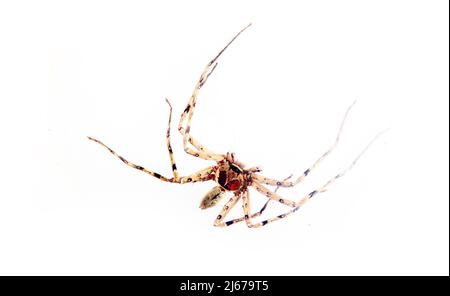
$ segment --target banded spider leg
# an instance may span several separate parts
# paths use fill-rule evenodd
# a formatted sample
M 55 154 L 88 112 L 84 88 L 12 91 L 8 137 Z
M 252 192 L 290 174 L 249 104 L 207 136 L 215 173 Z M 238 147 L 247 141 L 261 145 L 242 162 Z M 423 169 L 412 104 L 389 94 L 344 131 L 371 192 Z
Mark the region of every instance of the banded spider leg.
M 202 145 L 190 135 L 190 126 L 199 91 L 217 66 L 217 60 L 222 54 L 240 34 L 248 28 L 252 24 L 250 24 L 235 35 L 227 45 L 208 63 L 200 77 L 195 87 L 188 104 L 181 116 L 178 128 L 179 131 L 183 137 L 183 143 L 184 151 L 189 154 L 203 159 L 210 160 L 220 161 L 224 159 L 225 155 L 213 153 Z M 173 174 L 173 178 L 166 177 L 158 173 L 135 164 L 127 160 L 118 154 L 102 142 L 89 136 L 88 139 L 100 144 L 127 165 L 131 167 L 144 172 L 154 177 L 166 182 L 177 183 L 181 183 L 203 181 L 211 180 L 211 174 L 214 170 L 213 167 L 209 167 L 191 175 L 181 177 L 178 175 L 178 171 L 173 154 L 170 139 L 170 129 L 172 114 L 172 107 L 169 101 L 166 99 L 170 109 L 168 127 L 166 136 L 166 140 Z M 183 127 L 183 124 L 186 120 L 186 115 L 187 117 L 186 128 Z M 189 142 L 196 150 L 189 147 L 188 144 Z
M 268 195 L 266 188 L 262 189 L 260 183 L 265 184 L 272 186 L 277 186 L 274 192 L 276 194 L 277 190 L 281 187 L 292 187 L 298 184 L 312 171 L 335 149 L 339 142 L 342 131 L 347 118 L 350 111 L 356 102 L 355 100 L 347 109 L 342 120 L 336 137 L 334 142 L 327 151 L 320 156 L 309 168 L 305 170 L 303 174 L 298 177 L 295 181 L 288 181 L 292 176 L 292 175 L 287 178 L 283 180 L 278 180 L 265 177 L 261 175 L 255 174 L 252 175 L 254 182 L 258 182 L 259 185 L 254 185 L 256 189 L 265 195 Z M 234 224 L 245 220 L 245 216 L 239 218 L 228 221 L 224 223 L 219 223 L 216 218 L 215 226 L 229 226 Z M 262 208 L 257 212 L 250 215 L 250 218 L 254 218 L 260 216 L 265 210 L 268 204 L 271 199 L 269 198 Z M 284 203 L 284 199 L 281 198 L 277 201 Z M 260 171 L 259 170 L 255 170 L 255 173 Z M 247 200 L 247 204 L 249 203 Z
M 166 135 L 166 141 L 170 159 L 172 172 L 173 172 L 173 177 L 169 178 L 151 170 L 147 169 L 142 166 L 134 164 L 118 154 L 102 142 L 92 137 L 87 138 L 101 145 L 107 149 L 111 153 L 120 160 L 128 166 L 141 171 L 150 175 L 162 181 L 173 183 L 178 183 L 182 184 L 191 182 L 206 181 L 211 179 L 211 173 L 213 172 L 213 168 L 209 167 L 201 170 L 193 174 L 181 177 L 179 176 L 173 154 L 170 137 L 170 130 L 172 114 L 172 107 L 168 99 L 166 99 L 170 109 L 167 132 Z
M 292 187 L 298 184 L 303 181 L 305 177 L 315 169 L 337 146 L 338 145 L 343 128 L 349 113 L 353 106 L 355 105 L 356 101 L 354 101 L 347 109 L 341 122 L 336 138 L 334 142 L 328 150 L 324 153 L 307 169 L 293 182 L 288 182 L 285 180 L 278 180 L 269 178 L 259 175 L 254 174 L 254 179 L 259 182 L 263 184 L 274 186 L 288 187 Z
M 386 129 L 376 135 L 366 146 L 347 168 L 342 171 L 330 179 L 324 184 L 318 188 L 310 192 L 297 202 L 285 199 L 275 193 L 270 191 L 262 185 L 257 182 L 254 182 L 253 185 L 259 192 L 265 195 L 271 199 L 294 208 L 285 213 L 269 219 L 253 224 L 249 215 L 250 211 L 250 204 L 248 200 L 248 194 L 244 195 L 243 196 L 244 217 L 246 222 L 249 227 L 255 228 L 263 226 L 267 224 L 284 218 L 295 212 L 314 196 L 317 194 L 325 192 L 331 184 L 335 182 L 338 179 L 344 176 L 347 172 L 351 170 L 360 158 L 368 149 L 378 137 L 386 131 Z
M 277 188 L 273 192 L 262 185 L 259 181 L 255 180 L 253 181 L 252 186 L 260 193 L 269 198 L 269 199 L 260 211 L 251 214 L 251 208 L 248 190 L 241 192 L 237 192 L 224 207 L 215 222 L 214 226 L 229 226 L 245 220 L 248 227 L 255 228 L 267 225 L 267 224 L 284 218 L 295 212 L 315 195 L 326 191 L 330 185 L 343 176 L 350 170 L 351 170 L 360 158 L 376 140 L 376 139 L 387 130 L 384 130 L 376 135 L 366 146 L 347 168 L 342 171 L 330 179 L 323 185 L 307 194 L 297 202 L 284 198 L 275 192 L 281 187 L 293 187 L 291 186 L 282 186 L 284 181 L 286 183 L 291 176 L 281 181 L 277 181 L 279 184 L 267 184 L 270 185 L 277 185 Z M 256 223 L 252 223 L 252 219 L 261 215 L 266 208 L 267 204 L 271 199 L 292 208 L 290 211 L 269 219 Z M 244 212 L 244 216 L 242 217 L 225 222 L 222 222 L 231 209 L 242 198 Z M 323 156 L 319 160 L 323 160 Z M 317 166 L 317 160 L 315 164 Z M 327 155 L 328 152 L 324 154 Z
M 189 154 L 207 160 L 212 160 L 219 161 L 223 160 L 225 156 L 221 154 L 217 154 L 209 150 L 202 145 L 190 135 L 191 120 L 192 120 L 194 110 L 196 105 L 196 101 L 200 90 L 206 82 L 209 77 L 213 72 L 218 65 L 217 60 L 228 47 L 232 44 L 235 39 L 251 25 L 251 23 L 237 33 L 221 51 L 207 64 L 198 81 L 187 105 L 181 116 L 178 127 L 179 131 L 183 137 L 183 143 L 184 151 Z M 196 151 L 187 146 L 189 142 L 193 147 L 197 149 Z M 183 125 L 186 120 L 186 126 L 184 129 Z
M 224 219 L 219 219 L 219 216 L 216 220 L 214 225 L 217 226 L 223 227 L 224 226 L 230 226 L 237 223 L 241 222 L 245 220 L 245 216 L 238 218 L 224 222 L 221 221 Z M 269 198 L 259 211 L 256 212 L 249 216 L 252 218 L 255 218 L 262 215 L 270 201 L 272 200 L 270 199 Z M 282 181 L 285 181 L 291 178 L 293 176 L 291 175 L 286 178 Z M 281 186 L 277 186 L 277 188 L 273 191 L 276 193 L 280 187 Z M 221 218 L 224 213 L 221 213 Z M 224 215 L 223 218 L 225 217 Z

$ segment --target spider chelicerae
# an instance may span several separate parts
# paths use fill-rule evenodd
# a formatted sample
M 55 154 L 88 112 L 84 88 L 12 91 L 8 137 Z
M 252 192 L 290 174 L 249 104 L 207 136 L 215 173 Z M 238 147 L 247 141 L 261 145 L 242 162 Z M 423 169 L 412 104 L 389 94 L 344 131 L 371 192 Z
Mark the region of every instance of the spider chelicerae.
M 237 160 L 234 153 L 218 154 L 211 151 L 199 143 L 191 134 L 190 126 L 199 92 L 217 66 L 217 60 L 236 38 L 252 24 L 249 24 L 234 36 L 228 44 L 207 64 L 196 85 L 188 103 L 181 116 L 178 126 L 178 130 L 183 137 L 183 146 L 185 152 L 195 157 L 216 162 L 215 164 L 190 175 L 184 176 L 179 176 L 170 141 L 170 130 L 172 115 L 172 107 L 170 102 L 166 99 L 170 109 L 166 139 L 172 169 L 173 177 L 167 177 L 131 162 L 118 154 L 99 140 L 89 137 L 89 139 L 101 145 L 127 165 L 150 175 L 162 181 L 181 184 L 194 182 L 213 181 L 218 184 L 209 191 L 201 201 L 200 208 L 205 209 L 215 206 L 228 191 L 234 195 L 228 200 L 215 220 L 214 226 L 229 226 L 245 220 L 248 227 L 256 228 L 284 218 L 295 212 L 314 196 L 327 190 L 329 186 L 339 178 L 345 175 L 381 133 L 376 136 L 363 150 L 348 167 L 330 179 L 320 187 L 310 192 L 298 201 L 286 199 L 276 193 L 280 187 L 293 187 L 299 183 L 314 170 L 321 161 L 332 152 L 337 145 L 346 118 L 353 104 L 347 110 L 341 123 L 336 139 L 331 147 L 295 180 L 290 181 L 292 175 L 282 180 L 273 179 L 260 175 L 261 169 L 257 167 L 245 168 L 244 164 Z M 254 223 L 252 219 L 262 215 L 271 199 L 288 207 L 289 211 L 269 219 Z M 268 197 L 267 201 L 259 211 L 252 213 L 250 203 L 248 187 L 253 187 L 260 193 Z M 231 210 L 242 198 L 244 216 L 239 218 L 226 221 L 226 217 Z M 271 191 L 263 185 L 275 186 L 275 190 Z

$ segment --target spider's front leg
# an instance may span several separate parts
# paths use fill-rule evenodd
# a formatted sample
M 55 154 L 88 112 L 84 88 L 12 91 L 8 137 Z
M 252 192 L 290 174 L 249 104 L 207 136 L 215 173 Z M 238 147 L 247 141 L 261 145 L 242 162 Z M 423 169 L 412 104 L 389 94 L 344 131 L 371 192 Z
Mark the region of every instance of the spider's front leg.
M 210 160 L 219 161 L 224 159 L 224 155 L 215 153 L 209 150 L 201 144 L 195 139 L 190 135 L 191 122 L 194 111 L 196 105 L 196 101 L 200 90 L 206 82 L 209 77 L 213 72 L 217 66 L 217 60 L 222 54 L 229 46 L 242 32 L 248 28 L 252 24 L 250 24 L 233 37 L 233 38 L 206 66 L 199 79 L 196 85 L 188 103 L 186 107 L 181 116 L 178 128 L 179 131 L 183 137 L 183 144 L 185 152 L 196 157 L 199 157 L 203 159 Z M 191 149 L 188 145 L 188 143 L 192 145 L 196 150 Z M 187 117 L 186 127 L 183 126 Z

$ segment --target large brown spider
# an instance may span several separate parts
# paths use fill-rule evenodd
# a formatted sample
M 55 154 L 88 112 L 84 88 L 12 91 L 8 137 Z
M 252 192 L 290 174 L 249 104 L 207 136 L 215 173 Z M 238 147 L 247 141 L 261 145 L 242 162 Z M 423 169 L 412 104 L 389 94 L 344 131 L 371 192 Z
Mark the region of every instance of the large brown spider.
M 215 220 L 214 226 L 229 226 L 238 222 L 246 221 L 247 226 L 256 228 L 286 217 L 296 211 L 316 194 L 326 191 L 329 185 L 342 176 L 351 169 L 360 157 L 380 134 L 376 136 L 347 168 L 332 178 L 322 186 L 311 192 L 298 201 L 293 201 L 280 196 L 276 192 L 279 187 L 292 187 L 301 182 L 337 145 L 347 115 L 354 103 L 347 109 L 334 143 L 316 162 L 294 181 L 288 181 L 291 176 L 283 180 L 271 179 L 258 174 L 262 169 L 255 167 L 246 169 L 244 165 L 236 159 L 234 153 L 218 154 L 207 149 L 190 135 L 190 126 L 199 91 L 217 66 L 217 60 L 233 41 L 252 24 L 249 24 L 231 39 L 229 43 L 208 63 L 200 77 L 191 96 L 188 104 L 181 116 L 178 129 L 183 137 L 183 143 L 184 151 L 193 156 L 207 160 L 214 160 L 216 164 L 188 176 L 179 177 L 170 141 L 170 129 L 172 114 L 172 107 L 170 102 L 166 99 L 170 109 L 166 140 L 173 173 L 173 177 L 169 178 L 128 161 L 100 141 L 91 137 L 87 138 L 103 146 L 127 165 L 144 172 L 163 181 L 167 182 L 184 184 L 184 183 L 213 180 L 218 184 L 207 193 L 201 202 L 200 208 L 205 209 L 214 206 L 228 191 L 233 193 L 233 197 L 228 200 Z M 287 213 L 253 224 L 252 219 L 262 214 L 270 200 L 274 200 L 291 208 Z M 253 187 L 262 194 L 268 197 L 267 203 L 257 212 L 252 213 L 248 191 L 248 187 Z M 225 217 L 241 198 L 242 199 L 244 215 L 243 217 L 224 222 Z M 277 187 L 274 191 L 268 190 L 263 184 Z M 186 127 L 183 126 L 187 118 Z

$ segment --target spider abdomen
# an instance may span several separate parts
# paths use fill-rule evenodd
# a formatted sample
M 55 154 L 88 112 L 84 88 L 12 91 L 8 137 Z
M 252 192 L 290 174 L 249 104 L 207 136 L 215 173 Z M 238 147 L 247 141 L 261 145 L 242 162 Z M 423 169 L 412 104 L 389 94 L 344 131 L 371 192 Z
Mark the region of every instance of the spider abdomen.
M 204 196 L 204 197 L 201 202 L 200 207 L 202 209 L 206 209 L 215 206 L 221 199 L 224 195 L 224 190 L 220 187 L 222 186 L 217 186 L 213 188 Z

